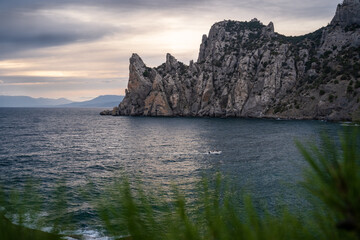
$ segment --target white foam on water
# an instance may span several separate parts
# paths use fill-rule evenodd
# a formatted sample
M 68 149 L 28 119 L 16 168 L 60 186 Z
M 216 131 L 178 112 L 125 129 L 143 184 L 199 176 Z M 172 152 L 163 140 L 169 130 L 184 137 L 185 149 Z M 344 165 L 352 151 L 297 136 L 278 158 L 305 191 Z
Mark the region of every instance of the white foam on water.
M 82 237 L 81 239 L 88 240 L 113 240 L 114 238 L 106 236 L 105 236 L 101 233 L 95 230 L 87 229 L 81 229 L 83 230 L 78 230 L 72 235 L 78 235 Z M 78 240 L 68 236 L 64 239 L 71 240 Z
M 214 150 L 216 151 L 209 151 L 208 154 L 213 155 L 218 155 L 222 154 L 222 151 Z

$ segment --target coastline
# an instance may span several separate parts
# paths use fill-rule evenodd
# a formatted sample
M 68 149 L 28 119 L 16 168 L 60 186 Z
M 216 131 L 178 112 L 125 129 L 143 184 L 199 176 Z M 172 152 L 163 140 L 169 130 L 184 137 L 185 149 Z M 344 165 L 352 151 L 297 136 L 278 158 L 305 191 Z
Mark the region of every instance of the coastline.
M 171 118 L 210 118 L 233 119 L 260 119 L 283 120 L 313 120 L 317 121 L 336 122 L 356 122 L 360 121 L 357 119 L 353 120 L 352 118 L 341 118 L 321 117 L 317 117 L 305 116 L 301 117 L 287 116 L 271 115 L 267 115 L 259 117 L 255 116 L 228 116 L 224 115 L 216 116 L 212 116 L 190 115 L 172 115 L 156 116 L 139 114 L 137 115 L 133 115 L 119 114 L 119 112 L 115 110 L 113 110 L 118 107 L 113 107 L 115 108 L 112 110 L 104 110 L 99 113 L 100 115 L 105 116 L 118 116 L 141 117 L 147 117 L 162 118 L 166 117 Z

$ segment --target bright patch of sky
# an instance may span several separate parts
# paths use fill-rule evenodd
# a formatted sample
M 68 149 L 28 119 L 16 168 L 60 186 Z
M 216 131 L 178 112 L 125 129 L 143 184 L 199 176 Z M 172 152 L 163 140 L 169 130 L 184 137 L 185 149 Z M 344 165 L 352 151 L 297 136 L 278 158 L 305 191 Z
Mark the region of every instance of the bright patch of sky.
M 81 100 L 108 94 L 123 95 L 127 85 L 128 75 L 128 60 L 132 53 L 138 53 L 149 67 L 157 66 L 164 62 L 166 53 L 170 53 L 186 64 L 191 60 L 196 61 L 202 35 L 207 34 L 212 24 L 225 19 L 248 21 L 256 17 L 265 24 L 273 20 L 277 32 L 287 35 L 301 35 L 314 31 L 330 22 L 335 12 L 338 0 L 301 1 L 283 0 L 233 0 L 211 1 L 169 0 L 136 0 L 130 1 L 106 0 L 102 1 L 88 0 L 65 1 L 47 0 L 16 0 L 12 1 L 0 1 L 0 95 L 25 95 L 35 97 L 59 98 L 64 97 L 74 100 Z

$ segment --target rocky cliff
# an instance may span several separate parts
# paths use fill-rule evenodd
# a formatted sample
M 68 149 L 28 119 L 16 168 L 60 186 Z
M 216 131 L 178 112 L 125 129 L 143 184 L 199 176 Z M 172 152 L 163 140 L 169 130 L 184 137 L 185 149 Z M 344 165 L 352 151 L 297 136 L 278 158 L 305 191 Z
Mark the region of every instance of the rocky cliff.
M 148 68 L 136 53 L 130 59 L 130 75 L 125 98 L 112 115 L 174 116 L 244 117 L 263 117 L 307 119 L 351 120 L 360 107 L 360 0 L 345 0 L 343 4 L 339 4 L 334 18 L 329 25 L 305 36 L 289 37 L 274 32 L 274 26 L 271 22 L 266 26 L 255 18 L 249 22 L 227 21 L 218 22 L 212 26 L 208 35 L 203 35 L 197 62 L 191 61 L 188 66 L 179 61 L 167 53 L 165 63 L 155 68 Z

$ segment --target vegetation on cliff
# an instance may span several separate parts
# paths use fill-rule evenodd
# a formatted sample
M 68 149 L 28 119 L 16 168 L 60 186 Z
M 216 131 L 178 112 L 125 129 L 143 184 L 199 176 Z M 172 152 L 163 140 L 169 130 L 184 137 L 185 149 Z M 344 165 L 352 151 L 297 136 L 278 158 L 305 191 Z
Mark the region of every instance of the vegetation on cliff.
M 353 114 L 360 108 L 360 70 L 359 66 L 360 54 L 360 19 L 360 1 L 346 1 L 339 7 L 331 24 L 316 31 L 302 36 L 288 37 L 275 32 L 272 21 L 266 26 L 256 19 L 246 22 L 226 20 L 214 24 L 211 28 L 209 34 L 203 36 L 197 62 L 190 61 L 189 67 L 167 54 L 165 63 L 155 68 L 148 68 L 138 55 L 134 54 L 130 60 L 130 73 L 127 92 L 125 98 L 120 104 L 114 115 L 171 116 L 244 117 L 256 117 L 340 120 L 352 120 Z

